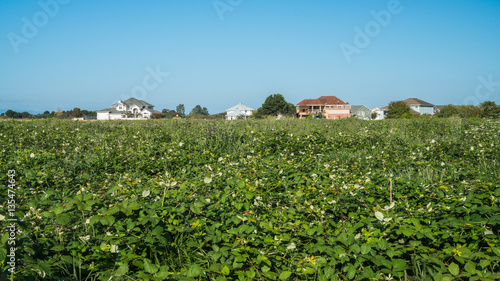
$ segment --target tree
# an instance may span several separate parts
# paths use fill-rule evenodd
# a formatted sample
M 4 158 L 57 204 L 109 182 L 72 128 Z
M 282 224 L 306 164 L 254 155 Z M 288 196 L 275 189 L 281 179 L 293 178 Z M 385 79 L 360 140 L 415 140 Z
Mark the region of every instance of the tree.
M 459 113 L 456 106 L 449 104 L 450 105 L 446 105 L 440 108 L 436 114 L 437 117 L 446 118 L 448 118 L 454 116 L 458 116 L 459 114 Z
M 190 112 L 190 115 L 201 115 L 202 113 L 202 109 L 200 105 L 196 105 Z
M 184 104 L 179 104 L 176 108 L 176 112 L 182 115 L 185 115 L 185 108 Z
M 206 116 L 209 115 L 208 109 L 205 107 L 203 107 L 201 111 L 201 114 Z
M 10 118 L 13 118 L 16 113 L 15 111 L 9 109 L 9 111 L 8 109 L 5 113 L 5 117 L 6 116 Z
M 372 112 L 371 115 L 371 119 L 374 120 L 380 115 L 376 112 Z
M 413 117 L 411 111 L 411 109 L 409 105 L 402 101 L 398 101 L 394 102 L 394 101 L 389 104 L 388 108 L 387 117 L 388 119 L 397 118 L 411 118 Z
M 83 116 L 82 112 L 81 112 L 80 108 L 74 108 L 73 111 L 72 115 L 76 118 L 79 118 Z
M 296 112 L 295 106 L 291 103 L 287 102 L 284 97 L 280 94 L 275 94 L 273 95 L 269 95 L 266 99 L 262 106 L 254 112 L 254 116 L 258 117 L 262 117 L 271 115 L 276 116 L 280 114 L 283 115 L 292 115 Z
M 481 108 L 482 112 L 481 111 L 481 116 L 485 118 L 496 118 L 500 117 L 500 109 L 496 104 L 494 101 L 486 101 L 482 103 L 478 106 Z

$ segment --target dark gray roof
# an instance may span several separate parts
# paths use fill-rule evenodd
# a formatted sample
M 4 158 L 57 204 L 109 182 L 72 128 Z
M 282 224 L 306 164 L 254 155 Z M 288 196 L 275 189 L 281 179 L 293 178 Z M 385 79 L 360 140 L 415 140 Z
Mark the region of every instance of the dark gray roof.
M 121 102 L 131 107 L 134 105 L 136 105 L 141 108 L 144 107 L 154 107 L 154 106 L 142 100 L 139 100 L 134 98 L 130 98 Z M 118 104 L 113 104 L 112 107 L 116 107 L 117 105 Z
M 119 111 L 114 108 L 109 108 L 107 109 L 103 109 L 96 112 L 98 113 L 124 113 L 123 111 Z

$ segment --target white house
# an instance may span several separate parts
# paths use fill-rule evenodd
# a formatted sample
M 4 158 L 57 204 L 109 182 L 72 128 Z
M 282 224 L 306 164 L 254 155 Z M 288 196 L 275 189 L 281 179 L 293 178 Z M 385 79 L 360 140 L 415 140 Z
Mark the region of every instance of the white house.
M 124 101 L 118 101 L 118 103 L 111 105 L 111 108 L 101 110 L 97 111 L 97 120 L 109 120 L 126 119 L 127 117 L 138 118 L 150 118 L 152 114 L 161 112 L 153 109 L 154 106 L 142 100 L 138 100 L 134 98 L 130 98 Z
M 425 114 L 434 115 L 434 105 L 417 98 L 409 98 L 401 101 L 405 103 L 410 107 L 410 112 L 413 114 L 417 115 L 421 115 Z M 386 116 L 388 111 L 388 106 L 387 106 L 380 109 L 379 112 L 380 119 L 385 119 Z
M 367 107 L 363 105 L 352 105 L 351 108 L 351 116 L 355 117 L 359 119 L 366 120 L 370 120 L 372 111 Z
M 235 120 L 239 118 L 243 118 L 246 119 L 247 117 L 252 115 L 252 113 L 255 109 L 249 107 L 241 103 L 238 104 L 226 110 L 227 114 L 226 115 L 226 120 Z

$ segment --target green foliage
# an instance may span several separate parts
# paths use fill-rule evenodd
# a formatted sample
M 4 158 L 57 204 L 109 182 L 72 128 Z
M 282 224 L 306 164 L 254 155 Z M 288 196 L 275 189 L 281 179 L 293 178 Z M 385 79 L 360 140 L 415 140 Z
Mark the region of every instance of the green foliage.
M 200 105 L 197 105 L 191 110 L 190 115 L 209 115 L 208 109 L 205 107 L 202 108 Z
M 182 116 L 186 115 L 185 114 L 185 108 L 184 104 L 179 104 L 178 106 L 177 104 L 176 111 L 176 112 L 180 114 Z
M 500 118 L 500 106 L 496 105 L 497 104 L 493 101 L 486 101 L 482 103 L 478 106 L 482 109 L 482 112 L 481 117 L 486 118 Z
M 409 105 L 402 101 L 394 101 L 389 104 L 386 118 L 390 119 L 399 118 L 412 118 L 413 114 L 411 113 L 411 109 Z
M 276 116 L 280 114 L 283 115 L 293 115 L 295 112 L 295 106 L 291 103 L 287 102 L 284 97 L 280 94 L 275 94 L 273 95 L 269 95 L 264 102 L 261 107 L 253 112 L 254 117 L 261 118 L 267 116 Z
M 439 110 L 436 114 L 437 117 L 446 118 L 448 118 L 454 116 L 459 116 L 459 112 L 456 106 L 454 105 L 448 104 L 450 105 L 446 105 L 440 108 Z
M 500 181 L 499 120 L 463 119 L 413 119 L 366 121 L 352 118 L 343 120 L 253 120 L 246 122 L 171 120 L 80 122 L 49 120 L 26 122 L 11 120 L 0 122 L 0 181 L 7 182 L 7 170 L 15 169 L 19 188 L 16 194 L 16 215 L 19 219 L 16 280 L 345 280 L 349 279 L 364 280 L 484 280 L 497 278 L 500 270 Z M 8 267 L 4 258 L 9 254 L 7 224 L 3 223 L 0 230 L 0 270 L 3 275 Z

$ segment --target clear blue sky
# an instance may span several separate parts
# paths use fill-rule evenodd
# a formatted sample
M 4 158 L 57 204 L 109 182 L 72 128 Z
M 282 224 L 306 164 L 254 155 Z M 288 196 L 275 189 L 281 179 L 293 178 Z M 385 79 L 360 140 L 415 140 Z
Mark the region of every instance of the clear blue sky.
M 496 0 L 412 0 L 341 1 L 333 0 L 302 1 L 226 0 L 151 0 L 147 1 L 115 0 L 50 0 L 32 1 L 0 0 L 0 108 L 21 111 L 67 110 L 77 107 L 89 110 L 104 109 L 119 100 L 134 96 L 155 105 L 155 109 L 173 109 L 182 102 L 188 111 L 198 104 L 208 108 L 210 113 L 219 113 L 240 102 L 258 109 L 269 94 L 280 93 L 290 102 L 295 104 L 306 98 L 314 98 L 324 95 L 334 95 L 352 104 L 364 104 L 371 108 L 385 106 L 391 101 L 415 97 L 436 104 L 461 104 L 493 100 L 500 104 L 500 1 Z M 156 79 L 148 73 L 160 71 Z M 379 14 L 379 23 L 372 12 Z

